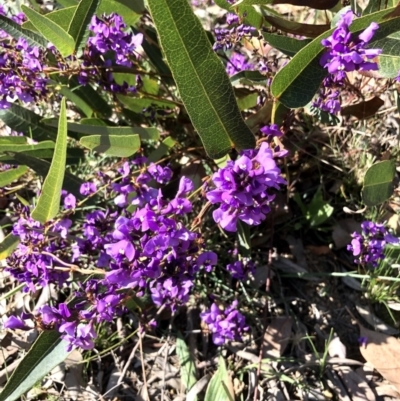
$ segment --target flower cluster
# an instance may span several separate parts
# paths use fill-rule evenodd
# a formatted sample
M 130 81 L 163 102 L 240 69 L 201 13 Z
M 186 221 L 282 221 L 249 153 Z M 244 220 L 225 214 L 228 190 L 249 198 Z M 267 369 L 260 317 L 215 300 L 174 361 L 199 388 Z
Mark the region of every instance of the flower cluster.
M 213 48 L 215 51 L 223 49 L 227 50 L 233 48 L 235 43 L 239 42 L 245 37 L 251 37 L 256 30 L 254 27 L 242 24 L 240 24 L 229 29 L 225 28 L 219 28 L 214 30 L 216 38 L 216 42 L 214 43 Z
M 235 52 L 230 56 L 230 57 L 226 67 L 226 71 L 229 76 L 231 76 L 241 71 L 248 70 L 252 70 L 254 69 L 254 65 L 248 62 L 246 58 L 246 57 L 239 53 Z
M 212 303 L 210 310 L 200 314 L 201 318 L 207 325 L 212 334 L 212 339 L 215 345 L 221 345 L 228 341 L 241 341 L 243 334 L 249 329 L 246 325 L 245 318 L 237 309 L 239 303 L 235 301 L 228 307 L 222 311 L 216 303 Z
M 45 51 L 37 47 L 29 45 L 25 39 L 21 38 L 17 41 L 7 36 L 6 32 L 0 31 L 0 37 L 9 39 L 0 41 L 0 108 L 4 109 L 8 108 L 18 99 L 24 102 L 29 103 L 36 102 L 44 98 L 48 92 L 47 84 L 48 80 L 43 73 L 45 61 Z M 23 23 L 23 16 L 19 15 L 13 18 L 16 22 Z M 0 9 L 0 14 L 4 15 L 4 10 Z
M 239 260 L 235 262 L 227 265 L 226 268 L 233 278 L 239 280 L 244 280 L 250 275 L 254 274 L 255 270 L 255 264 L 250 260 Z
M 122 177 L 120 182 L 111 184 L 115 194 L 116 211 L 93 210 L 85 215 L 80 230 L 81 236 L 70 233 L 72 221 L 67 218 L 49 222 L 44 226 L 30 218 L 27 207 L 19 213 L 21 217 L 14 226 L 12 233 L 20 238 L 20 242 L 15 252 L 7 259 L 8 271 L 20 282 L 26 284 L 25 291 L 34 291 L 51 283 L 61 288 L 68 281 L 70 270 L 82 272 L 89 266 L 93 266 L 100 276 L 80 283 L 74 295 L 76 301 L 72 304 L 61 304 L 56 307 L 45 306 L 39 309 L 33 319 L 46 329 L 57 329 L 68 343 L 70 348 L 77 346 L 87 349 L 92 348 L 95 337 L 94 323 L 111 322 L 114 317 L 124 312 L 128 291 L 134 292 L 135 296 L 150 295 L 154 304 L 175 311 L 178 306 L 187 302 L 197 274 L 200 270 L 210 272 L 217 263 L 217 255 L 213 252 L 205 250 L 199 233 L 192 231 L 185 225 L 186 215 L 192 211 L 192 205 L 187 196 L 194 190 L 192 180 L 182 176 L 176 196 L 170 200 L 165 200 L 161 191 L 149 186 L 150 180 L 164 184 L 172 178 L 171 168 L 150 164 L 146 169 L 138 168 L 144 161 L 142 157 L 130 163 L 126 161 L 120 170 Z M 76 198 L 71 194 L 63 193 L 64 208 L 68 211 L 76 208 Z M 31 315 L 21 319 L 10 319 L 5 326 L 11 328 L 25 326 L 24 319 L 32 319 Z M 91 196 L 96 190 L 94 183 L 84 183 L 80 189 L 81 194 Z M 131 205 L 137 206 L 131 213 L 126 208 Z M 133 179 L 134 173 L 138 173 L 137 178 Z
M 79 84 L 86 85 L 90 80 L 99 83 L 106 90 L 119 93 L 136 91 L 136 85 L 130 85 L 125 81 L 121 84 L 117 83 L 110 69 L 115 65 L 129 68 L 133 66 L 133 62 L 136 58 L 135 53 L 136 48 L 141 45 L 143 38 L 142 34 L 133 35 L 132 33 L 125 32 L 126 26 L 121 16 L 114 14 L 104 15 L 100 18 L 94 15 L 89 28 L 95 35 L 89 38 L 87 47 L 82 56 L 83 60 L 78 78 Z M 113 55 L 112 60 L 109 55 Z
M 355 231 L 352 235 L 352 239 L 351 244 L 348 245 L 347 249 L 352 252 L 356 259 L 353 261 L 358 264 L 370 264 L 375 267 L 378 265 L 379 261 L 384 259 L 385 257 L 384 251 L 386 244 L 399 244 L 399 238 L 397 238 L 388 233 L 387 229 L 381 224 L 374 223 L 370 221 L 366 221 L 361 224 L 362 231 L 361 235 Z
M 68 228 L 72 225 L 72 221 L 66 218 L 55 223 L 51 230 L 46 230 L 42 224 L 32 219 L 29 215 L 29 208 L 23 207 L 19 213 L 21 217 L 13 227 L 12 234 L 19 237 L 20 241 L 15 251 L 7 260 L 7 269 L 19 282 L 27 284 L 23 291 L 28 291 L 35 292 L 37 286 L 42 287 L 46 287 L 50 282 L 60 286 L 68 279 L 69 275 L 62 267 L 62 254 L 68 247 L 68 243 L 66 240 L 66 235 Z M 58 267 L 61 262 L 61 268 Z
M 343 14 L 331 36 L 321 41 L 322 45 L 327 49 L 321 58 L 320 63 L 322 67 L 326 68 L 330 75 L 323 83 L 323 88 L 321 92 L 321 99 L 317 101 L 314 105 L 326 111 L 333 112 L 340 110 L 339 95 L 338 87 L 342 86 L 347 72 L 356 71 L 378 70 L 377 62 L 371 61 L 381 53 L 381 49 L 371 49 L 366 47 L 379 27 L 377 23 L 373 22 L 360 34 L 356 37 L 351 33 L 349 29 L 354 17 L 354 13 L 350 10 Z
M 281 185 L 287 182 L 281 177 L 281 173 L 273 158 L 273 153 L 268 144 L 263 142 L 259 150 L 249 150 L 243 151 L 236 161 L 228 161 L 226 167 L 220 169 L 211 177 L 216 188 L 206 193 L 207 199 L 213 204 L 219 204 L 219 208 L 213 211 L 213 219 L 228 231 L 236 231 L 238 219 L 250 225 L 258 225 L 265 219 L 266 215 L 270 210 L 269 203 L 274 199 L 274 195 L 270 193 L 270 189 L 279 189 Z

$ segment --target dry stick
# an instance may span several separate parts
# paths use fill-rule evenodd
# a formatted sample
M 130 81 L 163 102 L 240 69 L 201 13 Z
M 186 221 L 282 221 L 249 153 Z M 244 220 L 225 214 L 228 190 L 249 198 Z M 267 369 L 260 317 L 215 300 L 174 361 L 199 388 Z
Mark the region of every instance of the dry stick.
M 104 397 L 122 384 L 122 382 L 133 359 L 135 355 L 137 349 L 140 343 L 139 339 L 138 341 L 133 348 L 125 365 L 118 380 L 117 384 L 110 389 L 105 393 L 103 394 L 103 398 Z M 141 337 L 141 334 L 138 334 L 139 338 Z
M 143 358 L 143 351 L 142 336 L 139 336 L 140 353 L 142 369 L 143 379 L 143 387 L 141 388 L 145 388 L 146 395 L 147 400 L 145 401 L 149 401 L 149 399 L 148 395 L 149 395 L 147 386 L 147 382 L 145 368 L 145 362 Z
M 261 368 L 263 355 L 264 345 L 264 341 L 263 338 L 261 343 L 259 356 L 257 370 L 257 385 L 254 392 L 254 401 L 257 401 L 258 391 L 258 379 L 261 373 Z M 268 260 L 267 269 L 268 267 L 266 282 L 266 292 L 268 295 L 270 291 L 271 277 L 272 253 L 272 248 L 270 248 L 268 256 Z M 267 327 L 267 320 L 269 309 L 269 302 L 267 298 L 266 303 L 264 308 L 263 319 L 264 333 Z M 273 233 L 272 231 L 271 238 L 271 247 L 272 245 Z M 273 223 L 272 226 L 273 228 Z

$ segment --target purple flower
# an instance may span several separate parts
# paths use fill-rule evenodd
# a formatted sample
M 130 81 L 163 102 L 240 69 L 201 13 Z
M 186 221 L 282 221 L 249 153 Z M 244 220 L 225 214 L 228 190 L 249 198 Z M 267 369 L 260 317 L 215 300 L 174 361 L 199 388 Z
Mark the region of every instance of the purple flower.
M 164 184 L 170 181 L 172 177 L 173 173 L 171 169 L 168 167 L 162 167 L 153 163 L 151 163 L 148 168 L 147 170 L 148 172 L 152 177 L 154 179 L 160 184 Z
M 9 329 L 16 330 L 14 329 L 27 330 L 31 330 L 32 328 L 27 325 L 24 320 L 15 316 L 11 316 L 4 322 L 3 326 L 5 329 Z
M 270 138 L 275 137 L 281 137 L 283 134 L 280 130 L 278 125 L 276 124 L 271 124 L 260 128 L 260 130 L 263 135 L 270 137 Z
M 210 251 L 202 253 L 197 259 L 197 262 L 198 266 L 203 266 L 206 272 L 210 272 L 214 266 L 216 266 L 218 259 L 217 254 L 213 252 Z
M 252 70 L 254 69 L 254 65 L 250 63 L 248 63 L 246 57 L 239 53 L 235 52 L 234 52 L 229 59 L 229 60 L 226 66 L 226 71 L 229 76 L 231 76 L 241 71 L 248 70 Z
M 325 111 L 332 113 L 336 113 L 340 110 L 339 93 L 337 88 L 343 86 L 346 74 L 344 73 L 353 71 L 378 70 L 378 64 L 372 60 L 379 55 L 382 51 L 381 49 L 371 49 L 366 47 L 379 27 L 374 21 L 360 34 L 356 37 L 350 32 L 349 27 L 353 21 L 354 13 L 350 10 L 343 14 L 331 36 L 321 41 L 322 45 L 327 49 L 320 59 L 320 65 L 328 70 L 330 75 L 324 79 L 320 97 L 313 105 Z
M 132 261 L 135 257 L 136 254 L 135 249 L 131 242 L 130 242 L 126 240 L 122 240 L 114 244 L 107 244 L 103 247 L 106 249 L 107 254 L 108 254 L 112 257 L 117 260 L 123 260 L 121 259 L 125 257 L 129 260 L 127 261 Z
M 213 46 L 213 49 L 216 51 L 222 49 L 229 50 L 227 49 L 232 49 L 234 45 L 238 42 L 244 37 L 251 37 L 256 30 L 254 27 L 246 25 L 240 24 L 240 25 L 233 27 L 229 29 L 223 28 L 215 29 L 214 33 L 216 37 L 216 41 Z
M 235 162 L 229 161 L 225 167 L 217 171 L 212 177 L 212 179 L 216 188 L 206 193 L 207 199 L 214 204 L 219 204 L 219 207 L 213 213 L 213 217 L 215 221 L 228 231 L 237 231 L 237 221 L 240 220 L 250 225 L 259 225 L 265 218 L 270 209 L 268 205 L 274 199 L 274 195 L 270 193 L 271 189 L 279 189 L 281 185 L 287 182 L 281 177 L 281 173 L 273 158 L 273 153 L 266 142 L 263 142 L 258 151 L 252 150 L 243 151 Z
M 234 301 L 231 306 L 227 307 L 224 311 L 219 308 L 217 304 L 213 303 L 209 311 L 200 314 L 201 318 L 207 325 L 212 334 L 212 338 L 215 345 L 221 345 L 228 341 L 241 341 L 243 335 L 249 328 L 246 324 L 244 316 L 237 310 L 238 302 Z
M 67 209 L 75 209 L 76 207 L 76 197 L 72 194 L 68 194 L 64 199 L 64 207 Z
M 87 196 L 92 194 L 96 192 L 97 191 L 96 184 L 89 182 L 84 182 L 80 187 L 80 192 L 83 196 Z
M 321 58 L 320 63 L 323 67 L 327 69 L 330 74 L 337 74 L 341 77 L 344 77 L 343 73 L 346 71 L 350 72 L 356 70 L 378 70 L 377 63 L 369 61 L 379 55 L 383 51 L 380 49 L 367 49 L 366 46 L 369 43 L 379 26 L 374 22 L 359 35 L 358 38 L 354 38 L 349 30 L 349 26 L 352 22 L 354 16 L 353 12 L 350 10 L 343 14 L 331 36 L 320 42 L 328 49 Z
M 226 18 L 226 22 L 228 25 L 237 24 L 239 23 L 239 18 L 236 14 L 232 13 L 227 13 Z
M 250 274 L 254 274 L 255 270 L 255 266 L 253 262 L 249 260 L 245 260 L 243 261 L 237 261 L 233 263 L 226 266 L 226 268 L 230 273 L 234 279 L 241 280 L 245 280 Z
M 398 244 L 400 240 L 388 233 L 383 224 L 379 224 L 368 221 L 364 221 L 361 225 L 362 230 L 361 234 L 354 232 L 352 235 L 352 242 L 346 247 L 357 258 L 353 261 L 358 264 L 370 264 L 376 268 L 377 264 L 386 257 L 384 251 L 386 244 Z

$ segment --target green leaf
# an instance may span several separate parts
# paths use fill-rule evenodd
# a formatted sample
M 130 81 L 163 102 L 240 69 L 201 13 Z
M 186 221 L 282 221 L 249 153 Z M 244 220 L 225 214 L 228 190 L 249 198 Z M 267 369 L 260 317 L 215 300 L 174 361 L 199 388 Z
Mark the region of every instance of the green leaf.
M 211 379 L 207 388 L 205 397 L 205 401 L 234 401 L 235 397 L 234 395 L 233 386 L 231 378 L 228 373 L 225 362 L 222 356 L 219 356 L 218 369 Z
M 26 6 L 25 5 L 21 5 L 22 10 L 42 36 L 46 38 L 50 42 L 57 48 L 63 57 L 67 57 L 73 53 L 75 47 L 75 43 L 73 38 L 63 29 L 58 25 L 49 19 Z
M 135 3 L 139 5 L 140 1 L 134 0 L 102 0 L 98 8 L 97 15 L 101 16 L 103 13 L 108 14 L 112 13 L 116 13 L 122 16 L 127 26 L 133 25 L 141 18 L 141 14 L 137 12 L 140 8 L 135 7 Z
M 111 116 L 112 110 L 110 106 L 104 98 L 90 85 L 81 86 L 78 82 L 76 77 L 74 77 L 69 80 L 68 84 L 69 88 L 87 104 L 88 104 L 97 115 L 106 118 Z
M 75 92 L 70 90 L 68 86 L 63 85 L 60 89 L 60 93 L 75 104 L 87 117 L 91 117 L 92 116 L 94 111 L 90 105 L 84 100 Z
M 64 97 L 61 102 L 61 106 L 57 137 L 54 154 L 50 168 L 43 185 L 41 194 L 39 198 L 36 206 L 31 215 L 33 219 L 38 221 L 43 224 L 56 216 L 59 211 L 62 186 L 66 167 L 67 145 L 67 130 L 66 107 L 66 100 Z
M 394 160 L 388 160 L 379 162 L 370 167 L 365 174 L 362 192 L 363 203 L 368 206 L 375 206 L 384 202 L 392 196 L 394 188 L 393 180 L 394 180 L 396 168 Z
M 152 64 L 160 74 L 168 85 L 173 85 L 174 83 L 172 78 L 172 74 L 168 66 L 164 61 L 163 56 L 160 49 L 157 35 L 153 28 L 148 26 L 143 26 L 143 39 L 142 46 L 144 51 Z M 133 30 L 135 34 L 140 33 L 135 27 Z
M 180 332 L 176 339 L 176 352 L 179 360 L 181 377 L 182 380 L 188 392 L 197 381 L 196 374 L 196 367 L 193 358 L 190 353 L 189 349 L 184 340 Z
M 46 331 L 41 333 L 36 341 L 15 370 L 7 382 L 0 395 L 0 401 L 13 401 L 18 399 L 29 390 L 47 374 L 58 365 L 66 359 L 69 354 L 66 350 L 67 343 L 60 339 L 60 334 L 55 331 Z
M 265 20 L 269 23 L 274 27 L 283 31 L 287 33 L 314 38 L 322 34 L 330 29 L 330 24 L 326 24 L 318 25 L 301 23 L 294 21 L 290 21 L 286 19 L 280 17 L 272 16 L 265 16 Z
M 374 42 L 370 47 L 382 49 L 382 53 L 379 55 L 378 59 L 379 69 L 378 74 L 385 78 L 395 78 L 399 74 L 400 68 L 400 32 L 396 32 L 383 39 Z
M 27 144 L 27 137 L 23 136 L 0 136 L 0 145 L 18 145 Z
M 194 15 L 187 0 L 149 0 L 148 3 L 152 17 L 159 35 L 160 41 L 184 104 L 194 126 L 201 138 L 208 155 L 213 158 L 221 157 L 235 147 L 239 150 L 255 147 L 255 138 L 241 117 L 229 79 L 221 62 L 214 52 L 198 18 Z
M 6 17 L 0 14 L 0 29 L 6 32 L 12 37 L 17 40 L 21 38 L 26 40 L 30 46 L 35 46 L 40 47 L 45 49 L 47 46 L 47 41 L 41 36 L 27 30 L 22 27 L 17 23 Z
M 96 124 L 87 123 L 83 124 L 73 123 L 67 123 L 68 131 L 74 132 L 85 135 L 111 135 L 115 137 L 120 136 L 129 136 L 136 135 L 145 140 L 158 140 L 160 135 L 158 128 L 131 127 L 115 126 L 108 126 L 101 120 L 96 120 L 100 122 Z M 47 123 L 52 126 L 57 123 L 57 119 L 53 119 Z M 96 121 L 94 118 L 88 121 Z
M 309 220 L 311 226 L 316 227 L 322 224 L 332 216 L 334 209 L 329 203 L 324 200 L 322 194 L 321 188 L 319 188 L 310 203 L 307 207 L 306 219 Z
M 339 124 L 341 120 L 340 119 L 340 118 L 335 115 L 322 110 L 316 107 L 311 106 L 311 104 L 308 104 L 305 108 L 306 112 L 311 115 L 323 124 L 330 126 L 335 126 Z
M 288 64 L 277 73 L 271 85 L 271 91 L 273 96 L 278 99 L 289 108 L 295 108 L 302 107 L 309 103 L 318 89 L 323 79 L 327 74 L 326 70 L 320 66 L 319 60 L 324 48 L 321 44 L 321 40 L 331 35 L 333 31 L 333 28 L 312 41 L 297 53 Z M 390 15 L 396 8 L 392 8 L 387 10 L 371 14 L 354 20 L 350 28 L 356 35 L 369 26 L 371 22 L 375 22 L 379 23 L 379 28 L 370 43 L 372 47 L 379 40 L 399 30 L 400 17 L 394 13 Z
M 15 152 L 20 152 L 30 150 L 46 149 L 50 149 L 54 148 L 55 144 L 53 141 L 44 141 L 37 144 L 3 144 L 1 140 L 0 141 L 0 152 L 4 152 L 8 151 Z
M 364 10 L 362 14 L 364 16 L 380 10 L 383 10 L 389 7 L 393 7 L 395 6 L 397 1 L 395 0 L 370 0 L 368 4 Z
M 232 12 L 232 8 L 234 8 L 235 13 L 244 19 L 244 23 L 255 27 L 259 29 L 263 26 L 263 15 L 256 11 L 252 5 L 243 5 L 241 4 L 237 6 L 232 6 L 232 4 L 225 0 L 215 0 L 215 4 L 224 9 L 228 11 Z
M 7 151 L 5 156 L 0 155 L 0 162 L 4 163 L 20 165 L 25 165 L 31 166 L 25 162 L 24 156 L 26 156 L 35 159 L 35 158 L 52 160 L 54 153 L 54 142 L 53 144 L 53 148 L 48 148 L 28 150 L 21 152 L 16 153 L 15 151 Z M 71 165 L 80 163 L 84 160 L 85 156 L 83 149 L 77 148 L 67 148 L 67 164 Z
M 0 260 L 4 260 L 5 259 L 9 256 L 11 255 L 18 245 L 20 241 L 19 237 L 9 233 L 3 240 L 0 244 Z
M 259 97 L 258 93 L 252 93 L 237 99 L 238 106 L 241 111 L 248 110 L 256 106 L 257 105 L 258 95 Z
M 79 50 L 86 46 L 87 40 L 89 36 L 89 31 L 88 26 L 91 20 L 92 16 L 96 13 L 100 0 L 81 0 L 78 5 L 76 9 L 72 19 L 69 25 L 67 32 L 71 35 L 75 42 L 75 51 Z
M 78 2 L 78 0 L 57 0 L 57 3 L 61 5 L 61 6 L 65 8 L 73 6 L 77 6 Z
M 60 27 L 65 31 L 68 32 L 68 29 L 77 8 L 77 6 L 73 6 L 71 7 L 65 8 L 53 11 L 46 14 L 44 17 L 52 21 Z M 38 32 L 38 30 L 32 22 L 28 20 L 22 24 L 23 28 L 34 32 Z
M 310 43 L 310 39 L 304 40 L 300 40 L 281 35 L 274 34 L 263 32 L 263 36 L 266 42 L 274 48 L 291 57 L 293 56 L 305 46 Z
M 21 176 L 25 174 L 28 170 L 29 169 L 25 166 L 20 166 L 16 168 L 6 171 L 0 172 L 0 188 L 5 186 L 11 183 L 16 180 Z
M 251 71 L 245 70 L 237 73 L 231 76 L 230 79 L 231 84 L 234 86 L 239 83 L 239 84 L 243 84 L 248 83 L 251 85 L 260 85 L 260 82 L 266 81 L 267 77 L 261 74 L 260 72 L 256 71 Z
M 43 177 L 47 176 L 50 170 L 51 164 L 49 161 L 40 159 L 30 154 L 30 152 L 22 152 L 18 154 L 18 163 L 22 164 L 27 166 Z M 80 187 L 83 183 L 83 180 L 67 171 L 64 176 L 63 187 L 65 189 L 79 199 L 82 199 L 83 197 L 80 193 Z M 70 149 L 73 150 L 81 150 L 79 149 Z
M 139 135 L 108 135 L 94 135 L 82 137 L 80 140 L 81 145 L 86 147 L 97 152 L 104 153 L 110 156 L 127 157 L 134 155 L 140 147 L 140 139 Z
M 132 111 L 136 113 L 142 113 L 144 108 L 153 107 L 157 109 L 176 109 L 176 104 L 166 99 L 161 100 L 157 100 L 152 98 L 146 97 L 134 97 L 122 95 L 117 95 L 118 100 L 127 108 Z
M 56 140 L 56 132 L 55 130 L 40 123 L 42 117 L 30 110 L 16 104 L 12 104 L 11 108 L 5 109 L 0 109 L 0 119 L 9 127 L 13 130 L 18 132 L 22 132 L 28 136 L 32 136 L 33 140 L 40 141 L 50 139 Z
M 176 142 L 172 137 L 168 136 L 159 144 L 158 148 L 151 152 L 148 158 L 148 163 L 154 162 L 154 163 L 158 161 L 167 154 L 168 154 L 169 150 L 173 148 L 176 144 Z

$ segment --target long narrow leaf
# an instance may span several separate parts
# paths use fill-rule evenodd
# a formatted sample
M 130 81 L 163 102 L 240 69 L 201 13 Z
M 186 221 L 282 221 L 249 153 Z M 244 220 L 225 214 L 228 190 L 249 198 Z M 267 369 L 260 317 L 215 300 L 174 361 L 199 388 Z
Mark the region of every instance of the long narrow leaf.
M 58 131 L 54 154 L 50 169 L 43 185 L 42 191 L 37 204 L 31 215 L 33 219 L 37 220 L 44 223 L 53 218 L 58 214 L 60 205 L 60 199 L 66 164 L 67 148 L 67 130 L 66 107 L 66 101 L 64 97 L 61 103 L 61 107 Z
M 218 369 L 211 379 L 207 388 L 205 397 L 205 401 L 234 401 L 234 393 L 232 381 L 230 376 L 229 376 L 224 358 L 220 355 L 218 365 Z
M 50 141 L 44 141 L 37 144 L 4 144 L 0 142 L 0 152 L 5 152 L 9 151 L 14 152 L 19 152 L 32 150 L 45 149 L 50 149 L 54 148 L 55 144 L 54 142 Z
M 47 176 L 50 170 L 51 164 L 49 161 L 40 159 L 31 155 L 30 152 L 23 152 L 18 154 L 18 162 L 22 164 L 27 166 L 43 177 Z M 79 188 L 83 184 L 83 180 L 69 172 L 65 172 L 63 184 L 63 188 L 74 195 L 78 198 L 82 199 L 83 197 L 80 193 Z M 78 150 L 76 149 L 70 149 L 73 150 Z
M 20 241 L 19 237 L 14 235 L 10 232 L 3 240 L 0 244 L 0 260 L 4 260 L 5 259 L 12 254 L 15 249 L 19 243 Z
M 68 32 L 68 28 L 75 13 L 77 6 L 72 6 L 70 7 L 61 9 L 52 11 L 53 12 L 46 13 L 46 18 L 52 21 L 57 25 L 63 29 L 64 31 Z M 30 30 L 34 32 L 38 32 L 38 29 L 34 26 L 32 22 L 28 20 L 23 23 L 22 28 Z
M 80 139 L 80 143 L 84 146 L 88 148 L 97 152 L 104 153 L 110 156 L 123 157 L 127 157 L 131 156 L 137 152 L 140 147 L 140 138 L 138 135 L 134 135 L 96 135 L 86 136 Z
M 32 136 L 33 140 L 39 141 L 51 139 L 55 140 L 56 136 L 56 131 L 52 128 L 40 123 L 42 117 L 32 111 L 25 108 L 14 103 L 9 109 L 0 109 L 0 119 L 9 127 L 13 130 L 19 132 L 23 132 L 27 136 Z
M 20 166 L 16 168 L 6 171 L 0 172 L 0 188 L 5 186 L 11 183 L 16 180 L 23 175 L 29 170 L 26 166 Z
M 67 343 L 60 339 L 60 334 L 55 331 L 48 331 L 40 334 L 40 335 L 29 351 L 20 363 L 8 381 L 0 394 L 0 401 L 13 401 L 18 399 L 29 390 L 48 373 L 59 364 L 65 360 L 69 353 L 66 350 Z
M 21 38 L 26 40 L 29 45 L 44 48 L 46 48 L 48 41 L 41 36 L 35 33 L 29 31 L 20 26 L 19 24 L 4 16 L 0 14 L 0 29 L 6 32 L 12 37 L 17 40 Z
M 73 17 L 68 29 L 68 32 L 72 37 L 75 41 L 75 51 L 84 47 L 86 44 L 87 39 L 89 35 L 89 31 L 87 28 L 90 22 L 92 17 L 95 13 L 98 6 L 101 0 L 81 0 L 78 5 L 76 9 Z
M 239 111 L 231 85 L 221 62 L 213 50 L 206 34 L 199 20 L 193 13 L 187 0 L 149 0 L 148 5 L 160 39 L 160 43 L 163 50 L 184 104 L 195 128 L 199 134 L 209 156 L 214 158 L 218 158 L 229 152 L 232 147 L 239 149 L 253 148 L 255 144 L 255 138 L 244 122 Z
M 63 57 L 67 57 L 73 53 L 75 46 L 74 38 L 65 31 L 58 25 L 49 19 L 30 8 L 26 6 L 22 5 L 21 8 L 28 18 L 43 37 L 44 37 L 56 47 L 60 52 Z

